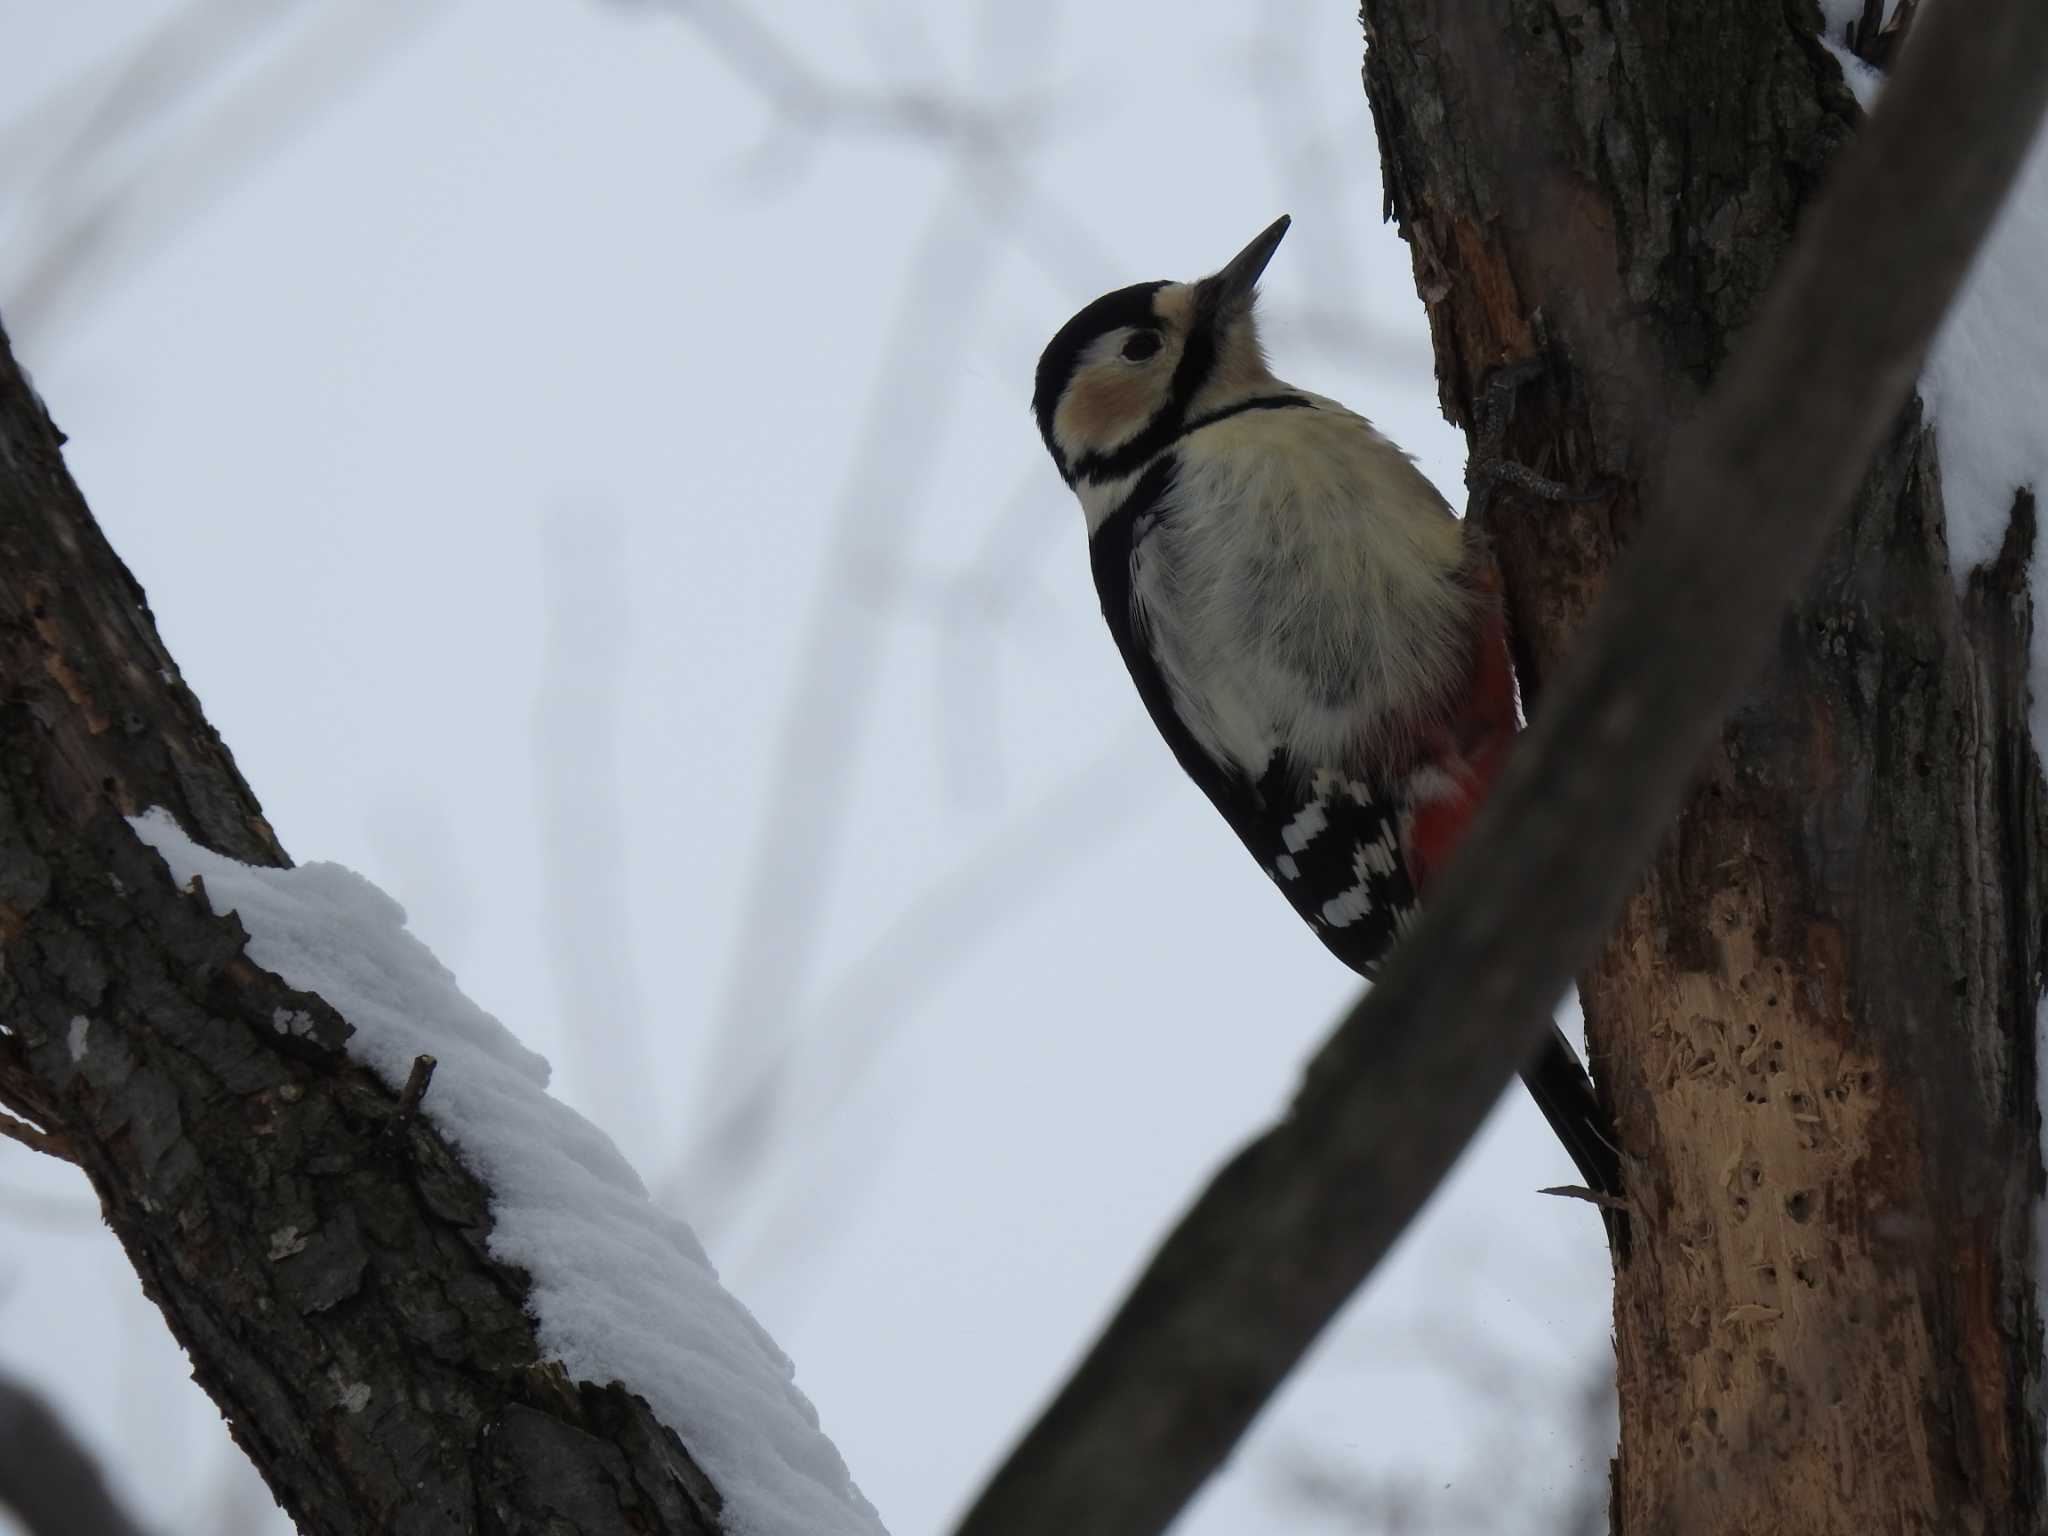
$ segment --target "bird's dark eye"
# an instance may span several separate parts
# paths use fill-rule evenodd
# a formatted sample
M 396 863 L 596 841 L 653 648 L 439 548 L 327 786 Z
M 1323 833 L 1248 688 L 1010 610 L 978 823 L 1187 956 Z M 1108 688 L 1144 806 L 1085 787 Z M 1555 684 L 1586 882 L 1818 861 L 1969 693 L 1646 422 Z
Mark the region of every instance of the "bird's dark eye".
M 1162 338 L 1156 330 L 1138 330 L 1129 337 L 1120 352 L 1123 359 L 1134 362 L 1142 361 L 1156 354 L 1162 346 Z

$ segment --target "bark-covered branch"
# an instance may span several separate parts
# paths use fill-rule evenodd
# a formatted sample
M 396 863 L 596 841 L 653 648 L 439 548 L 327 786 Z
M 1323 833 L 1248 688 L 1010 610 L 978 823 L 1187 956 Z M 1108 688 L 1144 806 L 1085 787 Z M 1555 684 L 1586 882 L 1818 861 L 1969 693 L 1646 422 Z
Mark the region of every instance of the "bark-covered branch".
M 122 818 L 161 804 L 198 840 L 245 863 L 284 865 L 286 856 L 157 635 L 141 591 L 96 528 L 61 460 L 60 436 L 0 342 L 0 1104 L 55 1138 L 91 1178 L 109 1223 L 239 1442 L 304 1533 L 717 1532 L 720 1497 L 672 1432 L 624 1388 L 570 1382 L 538 1349 L 524 1274 L 489 1255 L 490 1192 L 433 1130 L 340 1049 L 348 1027 L 329 1007 L 248 962 L 238 921 L 214 916 L 201 893 L 180 892 Z M 310 1037 L 276 1026 L 291 1014 L 317 1021 Z
M 1656 463 L 1643 531 L 1561 674 L 1549 666 L 1530 733 L 1424 922 L 1316 1060 L 1286 1119 L 1236 1156 L 1182 1220 L 1086 1360 L 964 1519 L 961 1536 L 1049 1531 L 1125 1536 L 1162 1529 L 1224 1456 L 1281 1378 L 1396 1237 L 1479 1124 L 1575 971 L 1592 957 L 1675 810 L 1724 713 L 1771 653 L 1782 618 L 1907 392 L 1927 344 L 2012 178 L 2048 95 L 2048 11 L 2028 0 L 1931 11 L 1876 117 L 1849 150 L 1709 399 Z M 1500 121 L 1530 104 L 1511 88 L 1514 28 L 1490 10 L 1417 4 L 1406 11 L 1430 59 L 1496 52 L 1505 66 L 1482 91 L 1477 70 L 1458 82 Z M 1649 339 L 1623 326 L 1598 353 L 1608 385 L 1654 412 L 1686 397 Z M 1545 176 L 1553 227 L 1575 233 L 1571 181 L 1554 167 Z M 1581 249 L 1577 282 L 1606 290 L 1619 274 Z M 1639 420 L 1638 449 L 1661 441 L 1669 420 Z M 1686 1529 L 1682 1502 L 1645 1529 Z M 1442 94 L 1410 101 L 1419 114 L 1465 98 Z M 1495 161 L 1497 173 L 1528 171 L 1526 155 Z M 1587 300 L 1578 307 L 1612 327 L 1620 317 Z M 1468 255 L 1485 255 L 1475 227 Z

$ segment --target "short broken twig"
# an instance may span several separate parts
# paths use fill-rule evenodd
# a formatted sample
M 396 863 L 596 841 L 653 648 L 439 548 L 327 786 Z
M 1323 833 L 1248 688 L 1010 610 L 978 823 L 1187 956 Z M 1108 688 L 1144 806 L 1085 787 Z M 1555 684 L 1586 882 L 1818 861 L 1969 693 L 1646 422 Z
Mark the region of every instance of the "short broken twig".
M 68 1140 L 60 1134 L 43 1130 L 27 1122 L 0 1111 L 0 1135 L 53 1158 L 76 1165 L 78 1159 Z
M 1606 1209 L 1627 1212 L 1633 1209 L 1631 1203 L 1624 1197 L 1609 1194 L 1578 1185 L 1560 1185 L 1540 1188 L 1536 1193 L 1584 1201 Z
M 438 1064 L 437 1058 L 429 1054 L 421 1054 L 415 1058 L 402 1092 L 397 1115 L 392 1127 L 394 1132 L 403 1131 L 416 1116 Z

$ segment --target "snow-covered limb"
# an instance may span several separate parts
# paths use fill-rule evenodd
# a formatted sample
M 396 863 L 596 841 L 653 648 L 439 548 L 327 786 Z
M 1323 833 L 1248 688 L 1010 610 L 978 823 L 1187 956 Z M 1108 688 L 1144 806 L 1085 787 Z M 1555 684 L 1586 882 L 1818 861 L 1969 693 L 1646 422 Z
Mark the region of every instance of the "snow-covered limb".
M 56 430 L 0 343 L 0 840 L 0 1106 L 58 1136 L 91 1180 L 107 1221 L 243 1448 L 308 1536 L 419 1536 L 546 1529 L 695 1536 L 880 1531 L 789 1381 L 787 1363 L 716 1282 L 686 1228 L 655 1213 L 605 1137 L 545 1097 L 546 1066 L 455 990 L 445 971 L 402 931 L 397 906 L 345 871 L 320 866 L 294 873 L 235 766 L 176 673 L 135 582 L 108 546 L 65 470 Z M 145 830 L 196 883 L 182 890 L 124 816 L 163 804 L 193 839 L 158 817 Z M 423 1048 L 441 1059 L 420 1113 L 404 1114 L 397 1091 Z M 335 992 L 355 1018 L 264 968 L 268 960 Z M 218 916 L 204 887 L 248 918 Z
M 2048 133 L 2038 135 L 2024 167 L 1930 349 L 1918 388 L 1940 444 L 1941 483 L 1952 574 L 1960 590 L 1972 574 L 1998 559 L 2021 492 L 2039 497 L 2048 482 L 2048 281 Z M 1863 7 L 1841 0 L 1829 0 L 1823 40 L 1864 110 L 1874 108 L 1886 77 L 1850 51 L 1843 39 Z M 2035 625 L 2031 667 L 2035 749 L 2048 758 L 2048 626 Z M 2048 591 L 2048 542 L 2035 540 L 2029 586 L 2036 594 Z
M 529 1302 L 544 1352 L 578 1382 L 619 1383 L 648 1401 L 721 1490 L 726 1528 L 738 1536 L 880 1536 L 882 1529 L 794 1382 L 791 1364 L 742 1306 L 724 1290 L 690 1228 L 655 1205 L 605 1133 L 547 1093 L 549 1065 L 461 992 L 454 978 L 407 928 L 400 905 L 362 876 L 330 862 L 273 870 L 238 863 L 199 847 L 160 809 L 130 823 L 183 887 L 197 878 L 213 911 L 241 919 L 252 961 L 333 1006 L 352 1026 L 347 1052 L 398 1092 L 422 1056 L 436 1063 L 421 1109 L 491 1192 L 490 1254 L 530 1276 Z

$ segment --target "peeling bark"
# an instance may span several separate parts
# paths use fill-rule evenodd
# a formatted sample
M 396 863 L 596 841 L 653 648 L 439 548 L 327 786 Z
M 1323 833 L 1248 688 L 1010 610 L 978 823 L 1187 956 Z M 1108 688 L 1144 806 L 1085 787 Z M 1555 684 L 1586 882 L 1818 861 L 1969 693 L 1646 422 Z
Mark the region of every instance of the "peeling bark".
M 1621 1435 L 1612 1515 L 1617 1534 L 2041 1531 L 2040 1337 L 2030 1244 L 2040 1179 L 2034 1028 L 2042 977 L 2043 799 L 2026 717 L 2032 505 L 2021 499 L 2001 559 L 1957 589 L 1947 565 L 1935 440 L 1913 406 L 1901 416 L 1806 599 L 1781 628 L 1773 669 L 1734 718 L 1676 830 L 1581 989 L 1594 1062 L 1627 1156 L 1636 1243 L 1615 1280 Z M 1746 323 L 1856 111 L 1804 5 L 1731 0 L 1671 8 L 1539 0 L 1481 9 L 1435 0 L 1365 0 L 1366 74 L 1389 190 L 1432 321 L 1444 405 L 1482 459 L 1500 456 L 1598 498 L 1546 504 L 1503 484 L 1474 498 L 1504 567 L 1524 686 L 1538 700 L 1638 517 L 1638 489 Z
M 158 637 L 140 588 L 105 542 L 63 466 L 58 435 L 0 339 L 0 1103 L 56 1134 L 92 1181 L 108 1222 L 234 1435 L 304 1533 L 717 1533 L 720 1497 L 674 1434 L 624 1387 L 572 1383 L 540 1351 L 526 1306 L 527 1276 L 490 1256 L 490 1192 L 423 1120 L 341 1050 L 349 1027 L 328 1005 L 249 962 L 239 922 L 214 916 L 202 892 L 180 891 L 122 818 L 163 804 L 197 840 L 247 863 L 285 865 L 285 854 Z M 288 1013 L 313 1020 L 310 1035 L 277 1026 Z

